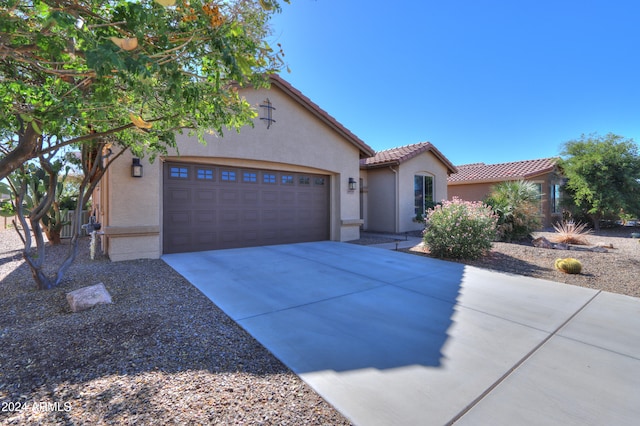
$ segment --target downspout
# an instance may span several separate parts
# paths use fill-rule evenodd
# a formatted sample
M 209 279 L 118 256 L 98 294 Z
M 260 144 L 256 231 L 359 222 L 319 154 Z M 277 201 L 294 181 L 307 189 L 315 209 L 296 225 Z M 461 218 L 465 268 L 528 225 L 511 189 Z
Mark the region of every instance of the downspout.
M 395 198 L 394 221 L 395 233 L 399 233 L 399 181 L 398 170 L 396 170 L 391 166 L 388 168 L 394 173 L 395 183 Z

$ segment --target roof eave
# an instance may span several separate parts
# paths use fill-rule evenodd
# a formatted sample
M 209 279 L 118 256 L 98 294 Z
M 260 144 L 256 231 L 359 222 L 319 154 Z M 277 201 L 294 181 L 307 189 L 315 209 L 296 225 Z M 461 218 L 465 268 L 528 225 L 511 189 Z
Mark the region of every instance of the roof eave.
M 324 123 L 335 131 L 359 149 L 360 153 L 360 158 L 367 158 L 375 155 L 375 151 L 359 138 L 307 97 L 277 74 L 273 74 L 269 76 L 270 82 L 295 100 L 301 105 Z

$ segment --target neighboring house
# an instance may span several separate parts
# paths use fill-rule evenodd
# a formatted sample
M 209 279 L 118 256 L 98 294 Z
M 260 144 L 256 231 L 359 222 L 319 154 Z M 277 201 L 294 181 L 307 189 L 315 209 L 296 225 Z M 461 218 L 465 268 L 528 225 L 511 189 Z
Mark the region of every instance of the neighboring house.
M 438 150 L 429 141 L 382 151 L 368 158 L 361 160 L 361 211 L 365 230 L 398 233 L 424 229 L 424 222 L 419 219 L 433 203 L 447 199 L 447 176 L 457 171 L 455 166 Z
M 560 205 L 561 195 L 561 187 L 564 180 L 556 165 L 557 158 L 545 158 L 543 159 L 529 160 L 496 164 L 477 163 L 457 166 L 458 172 L 449 176 L 448 183 L 448 191 L 449 199 L 456 197 L 470 201 L 482 201 L 491 191 L 493 186 L 504 181 L 526 180 L 536 184 L 540 195 L 540 213 L 544 226 L 549 226 L 562 219 L 562 209 Z
M 194 251 L 322 240 L 346 241 L 359 238 L 361 221 L 358 185 L 359 159 L 373 156 L 375 151 L 279 76 L 272 76 L 270 89 L 241 89 L 241 94 L 260 112 L 254 127 L 247 126 L 238 133 L 229 130 L 224 137 L 209 136 L 206 146 L 186 134 L 177 136 L 178 149 L 150 163 L 143 159 L 139 161 L 143 168 L 142 178 L 132 177 L 132 166 L 137 161 L 130 156 L 119 160 L 112 165 L 103 179 L 94 200 L 105 234 L 105 250 L 113 261 L 140 258 L 157 258 L 166 253 Z M 446 192 L 446 186 L 438 190 Z

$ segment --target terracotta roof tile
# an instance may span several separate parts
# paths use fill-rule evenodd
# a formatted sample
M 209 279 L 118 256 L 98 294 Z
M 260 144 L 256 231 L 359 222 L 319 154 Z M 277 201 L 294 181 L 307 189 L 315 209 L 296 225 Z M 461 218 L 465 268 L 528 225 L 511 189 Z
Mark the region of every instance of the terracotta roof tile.
M 360 162 L 362 167 L 369 168 L 381 167 L 391 165 L 398 165 L 425 152 L 431 151 L 436 157 L 445 164 L 451 173 L 457 171 L 455 167 L 434 145 L 429 142 L 422 142 L 419 143 L 393 148 L 375 153 L 375 155 L 371 157 L 363 159 Z
M 450 175 L 448 179 L 448 184 L 459 184 L 511 180 L 528 179 L 551 171 L 555 168 L 556 158 L 543 158 L 545 159 L 528 160 L 513 162 L 487 165 L 483 163 L 476 163 L 457 166 L 458 172 Z

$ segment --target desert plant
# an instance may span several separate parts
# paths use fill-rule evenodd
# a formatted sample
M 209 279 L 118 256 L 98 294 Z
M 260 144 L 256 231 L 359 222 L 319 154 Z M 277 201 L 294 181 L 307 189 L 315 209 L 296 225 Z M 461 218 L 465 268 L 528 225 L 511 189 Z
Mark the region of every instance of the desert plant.
M 582 268 L 582 264 L 579 260 L 572 258 L 560 258 L 555 260 L 555 268 L 565 273 L 572 274 L 580 274 Z
M 520 240 L 525 238 L 533 231 L 538 230 L 541 226 L 540 215 L 538 205 L 540 195 L 537 186 L 531 182 L 521 180 L 519 181 L 509 181 L 500 183 L 494 186 L 491 192 L 485 201 L 499 216 L 497 225 L 498 239 L 509 242 L 515 240 Z
M 553 225 L 557 233 L 557 234 L 550 238 L 554 242 L 568 244 L 585 245 L 590 244 L 586 238 L 586 235 L 590 234 L 591 230 L 587 229 L 587 224 L 571 221 L 564 221 Z
M 492 242 L 495 238 L 497 217 L 490 207 L 480 202 L 469 202 L 455 197 L 450 201 L 443 201 L 442 205 L 438 205 L 427 211 L 427 226 L 423 234 L 425 243 L 433 256 L 456 259 L 476 259 L 480 257 L 491 248 Z

